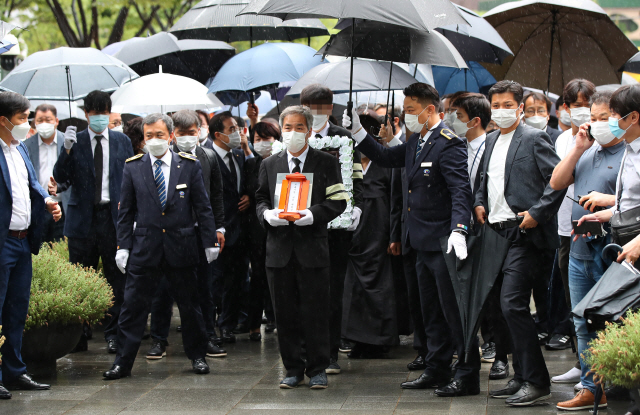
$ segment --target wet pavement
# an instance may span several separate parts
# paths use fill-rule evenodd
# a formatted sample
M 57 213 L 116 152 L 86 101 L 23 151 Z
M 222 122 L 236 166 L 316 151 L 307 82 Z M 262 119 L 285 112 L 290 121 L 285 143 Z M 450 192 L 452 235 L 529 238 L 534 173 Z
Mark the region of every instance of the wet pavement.
M 402 337 L 402 345 L 392 350 L 387 360 L 351 360 L 340 354 L 341 375 L 329 375 L 329 388 L 325 390 L 311 390 L 305 384 L 293 390 L 280 390 L 278 384 L 284 373 L 277 346 L 276 334 L 263 334 L 262 342 L 249 342 L 248 334 L 238 335 L 237 343 L 225 346 L 229 356 L 221 359 L 206 358 L 212 370 L 209 375 L 194 375 L 182 349 L 180 335 L 174 330 L 179 320 L 174 317 L 166 357 L 159 361 L 149 361 L 144 358 L 150 342 L 144 341 L 134 367 L 132 377 L 114 381 L 104 381 L 100 373 L 110 367 L 114 356 L 107 354 L 101 333 L 97 332 L 89 343 L 89 351 L 70 355 L 58 360 L 58 377 L 50 380 L 53 388 L 49 391 L 14 391 L 12 400 L 0 401 L 0 414 L 15 415 L 30 414 L 88 414 L 92 415 L 131 414 L 277 414 L 281 413 L 330 414 L 428 414 L 439 415 L 512 414 L 521 415 L 566 413 L 556 409 L 555 403 L 571 398 L 573 385 L 552 385 L 552 397 L 547 403 L 527 408 L 509 408 L 500 400 L 488 398 L 488 390 L 502 386 L 506 381 L 488 381 L 489 364 L 482 364 L 481 395 L 449 399 L 435 396 L 432 390 L 401 390 L 400 382 L 418 377 L 419 372 L 409 372 L 405 365 L 415 357 L 410 337 Z M 573 366 L 575 357 L 568 351 L 544 352 L 551 376 L 566 372 Z M 625 414 L 627 402 L 609 402 L 608 414 Z

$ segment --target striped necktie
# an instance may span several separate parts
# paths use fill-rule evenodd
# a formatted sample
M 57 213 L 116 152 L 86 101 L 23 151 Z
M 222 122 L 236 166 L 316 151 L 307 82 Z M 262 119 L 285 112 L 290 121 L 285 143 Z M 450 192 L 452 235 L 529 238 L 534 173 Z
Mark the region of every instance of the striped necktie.
M 415 160 L 417 160 L 420 155 L 423 148 L 423 143 L 424 145 L 425 141 L 422 136 L 419 139 L 419 140 L 416 151 Z
M 157 159 L 154 163 L 155 168 L 154 177 L 155 182 L 158 193 L 159 199 L 163 210 L 164 210 L 166 203 L 167 196 L 166 193 L 165 181 L 163 173 L 161 169 L 162 161 Z

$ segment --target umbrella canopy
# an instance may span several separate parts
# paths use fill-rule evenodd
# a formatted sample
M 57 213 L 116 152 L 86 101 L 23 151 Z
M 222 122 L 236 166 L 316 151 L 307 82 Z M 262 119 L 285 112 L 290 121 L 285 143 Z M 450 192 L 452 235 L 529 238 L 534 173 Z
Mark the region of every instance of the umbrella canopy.
M 214 97 L 208 94 L 206 86 L 190 78 L 171 74 L 159 73 L 145 76 L 118 89 L 112 96 L 113 112 L 126 113 L 150 113 L 159 112 L 163 113 L 172 112 L 184 109 L 192 109 L 211 110 L 222 106 L 221 102 Z
M 447 67 L 437 66 L 433 66 L 432 70 L 435 86 L 441 96 L 459 91 L 478 92 L 486 92 L 490 86 L 496 83 L 495 79 L 483 66 L 476 62 L 468 62 L 468 69 L 458 69 Z
M 285 82 L 296 81 L 305 73 L 322 62 L 321 56 L 315 56 L 316 51 L 308 46 L 291 43 L 266 43 L 242 52 L 226 62 L 209 84 L 209 92 L 214 93 L 227 105 L 236 105 L 249 99 L 247 92 L 276 88 L 279 83 Z
M 181 39 L 185 38 L 219 40 L 227 42 L 262 40 L 284 40 L 291 41 L 295 39 L 329 35 L 327 28 L 317 19 L 297 19 L 284 22 L 280 19 L 274 17 L 249 15 L 243 16 L 236 16 L 240 11 L 249 4 L 249 0 L 203 0 L 197 4 L 183 15 L 169 31 Z
M 479 317 L 485 302 L 500 272 L 511 243 L 486 225 L 480 228 L 478 235 L 467 237 L 468 257 L 463 261 L 458 260 L 454 252 L 447 254 L 447 236 L 440 239 L 441 245 L 456 297 L 462 325 L 464 341 L 464 348 L 466 356 L 469 352 L 477 353 L 477 350 L 471 350 L 472 340 L 476 337 L 479 323 Z
M 108 92 L 114 91 L 126 82 L 139 78 L 138 74 L 118 59 L 104 54 L 99 50 L 91 48 L 74 48 L 63 47 L 52 50 L 37 52 L 29 56 L 4 79 L 0 83 L 0 90 L 10 90 L 21 94 L 29 99 L 74 101 L 83 98 L 90 92 L 94 90 L 100 90 Z
M 312 69 L 302 76 L 290 90 L 287 95 L 299 95 L 304 87 L 316 83 L 324 85 L 336 93 L 349 93 L 349 85 L 350 61 L 345 61 L 320 65 Z M 353 91 L 387 91 L 389 84 L 390 63 L 354 59 L 354 71 L 357 75 L 353 81 Z M 417 82 L 416 79 L 396 65 L 394 65 L 391 81 L 391 90 L 400 90 L 413 83 Z
M 620 71 L 625 71 L 633 73 L 640 73 L 640 52 L 638 52 L 629 59 L 620 69 Z
M 9 51 L 15 44 L 10 42 L 0 41 L 0 54 L 2 54 Z
M 509 79 L 531 87 L 553 92 L 560 93 L 567 82 L 575 78 L 585 78 L 597 85 L 619 83 L 621 74 L 617 70 L 638 50 L 615 24 L 601 7 L 589 0 L 521 0 L 500 5 L 491 10 L 483 16 L 498 32 L 516 56 L 506 58 L 502 65 L 486 65 L 497 80 Z
M 204 83 L 215 74 L 226 61 L 235 55 L 235 48 L 221 41 L 201 40 L 192 39 L 178 40 L 173 34 L 162 32 L 146 38 L 134 38 L 122 43 L 120 49 L 113 56 L 127 64 L 141 76 L 158 73 L 161 65 L 163 72 L 188 77 Z

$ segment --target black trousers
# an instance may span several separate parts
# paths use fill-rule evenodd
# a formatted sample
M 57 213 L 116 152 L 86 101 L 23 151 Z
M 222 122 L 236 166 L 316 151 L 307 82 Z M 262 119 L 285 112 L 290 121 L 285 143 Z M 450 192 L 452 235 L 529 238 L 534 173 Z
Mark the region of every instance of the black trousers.
M 307 377 L 312 377 L 325 370 L 330 362 L 330 345 L 329 320 L 325 317 L 329 315 L 330 272 L 329 267 L 317 268 L 306 268 L 300 264 L 293 253 L 291 259 L 284 268 L 275 268 L 267 267 L 267 274 L 277 325 L 277 332 L 281 356 L 288 376 L 300 376 L 306 373 Z M 301 356 L 303 341 L 306 345 L 306 363 Z
M 348 231 L 341 229 L 332 229 L 328 233 L 330 260 L 330 315 L 329 319 L 330 341 L 330 358 L 336 360 L 338 359 L 341 336 L 341 329 L 343 305 L 344 286 L 348 261 L 348 255 L 351 243 L 353 232 Z
M 219 329 L 232 331 L 238 323 L 241 305 L 241 299 L 242 285 L 247 277 L 249 262 L 249 255 L 247 251 L 247 245 L 244 243 L 237 243 L 232 246 L 225 246 L 218 259 L 221 265 L 222 271 L 222 290 L 221 315 L 219 321 Z
M 570 245 L 571 237 L 560 236 L 560 240 L 561 246 L 557 251 L 554 263 L 554 268 L 549 286 L 549 334 L 557 334 L 575 336 L 575 328 L 571 316 L 571 309 L 570 296 L 568 284 L 568 269 Z
M 538 333 L 550 333 L 549 320 L 549 285 L 553 269 L 553 265 L 556 251 L 551 249 L 544 249 L 540 251 L 540 257 L 538 263 L 538 276 L 535 280 L 533 286 L 533 296 L 536 309 L 536 325 Z
M 502 314 L 511 335 L 514 378 L 521 382 L 527 381 L 537 386 L 542 387 L 550 385 L 550 378 L 538 340 L 536 326 L 530 312 L 530 297 L 537 278 L 544 278 L 539 272 L 547 266 L 540 264 L 541 260 L 546 258 L 544 250 L 537 248 L 518 227 L 496 231 L 512 242 L 503 266 L 501 274 L 496 283 L 500 291 L 500 302 Z
M 199 305 L 198 287 L 196 273 L 196 267 L 176 268 L 169 266 L 163 259 L 158 267 L 142 267 L 131 264 L 127 266 L 127 276 L 124 299 L 118 323 L 119 328 L 118 339 L 118 349 L 114 364 L 122 366 L 127 369 L 131 369 L 140 346 L 141 341 L 154 294 L 163 274 L 167 280 L 170 290 L 178 305 L 182 323 L 182 333 L 184 350 L 189 359 L 204 358 L 206 353 L 207 339 L 203 320 Z
M 262 323 L 263 310 L 265 309 L 265 293 L 268 289 L 267 285 L 266 266 L 266 239 L 255 241 L 251 244 L 250 252 L 251 274 L 248 316 L 247 326 L 250 330 L 259 329 Z
M 457 348 L 459 358 L 456 373 L 456 378 L 460 379 L 464 378 L 472 382 L 479 382 L 480 357 L 478 351 L 478 341 L 475 335 L 468 358 L 465 359 L 462 325 L 453 286 L 446 265 L 443 253 L 439 251 L 417 251 L 416 270 L 424 325 L 426 334 L 428 351 L 426 358 L 427 367 L 424 373 L 433 375 L 441 379 L 450 379 L 449 367 L 452 360 L 453 350 Z
M 112 288 L 114 296 L 114 303 L 107 312 L 108 318 L 104 331 L 105 340 L 114 340 L 118 337 L 117 326 L 119 315 L 124 297 L 125 275 L 120 272 L 116 265 L 115 260 L 117 245 L 116 230 L 112 218 L 110 204 L 94 207 L 92 221 L 87 238 L 68 238 L 69 258 L 70 262 L 86 267 L 97 269 L 100 259 L 102 259 L 103 271 L 105 278 Z
M 413 348 L 418 351 L 419 355 L 426 356 L 428 350 L 427 343 L 427 338 L 423 321 L 421 304 L 420 299 L 420 294 L 416 269 L 417 254 L 415 250 L 411 249 L 407 254 L 402 256 L 403 263 L 408 295 L 408 305 L 414 329 L 414 333 Z
M 61 219 L 57 222 L 53 221 L 53 216 L 48 212 L 45 213 L 45 219 L 43 227 L 43 236 L 42 243 L 55 242 L 61 240 L 64 236 L 63 234 L 65 217 L 66 217 L 63 207 L 61 202 L 59 202 L 60 210 L 61 208 L 62 215 Z

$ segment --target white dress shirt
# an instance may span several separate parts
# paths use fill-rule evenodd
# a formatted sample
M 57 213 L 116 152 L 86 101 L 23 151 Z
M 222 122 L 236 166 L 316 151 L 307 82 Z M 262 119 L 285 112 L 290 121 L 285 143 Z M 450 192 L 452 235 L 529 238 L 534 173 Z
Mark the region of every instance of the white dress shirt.
M 290 173 L 292 172 L 296 164 L 293 160 L 294 157 L 301 161 L 299 165 L 300 169 L 300 173 L 304 171 L 304 166 L 309 150 L 309 145 L 307 145 L 307 147 L 303 152 L 303 153 L 296 157 L 294 156 L 287 150 L 288 164 Z
M 29 182 L 28 172 L 25 161 L 17 148 L 20 143 L 16 140 L 12 140 L 11 145 L 8 147 L 4 140 L 0 139 L 3 153 L 7 163 L 10 179 L 12 198 L 12 214 L 9 226 L 9 230 L 20 231 L 28 229 L 31 222 L 31 208 Z
M 173 152 L 169 149 L 160 159 L 150 154 L 151 165 L 152 171 L 152 175 L 155 176 L 155 165 L 156 160 L 161 160 L 162 163 L 160 167 L 164 177 L 165 184 L 165 188 L 168 194 L 169 181 L 170 177 L 172 156 Z
M 620 191 L 620 185 L 622 185 L 622 191 L 620 201 L 620 205 L 618 209 L 623 212 L 640 206 L 640 138 L 638 138 L 627 145 L 617 182 L 616 191 L 616 196 Z
M 54 131 L 53 140 L 49 145 L 43 141 L 41 136 L 39 136 L 39 184 L 47 191 L 50 177 L 53 177 L 53 169 L 58 157 L 57 132 Z M 51 196 L 53 200 L 60 201 L 60 196 L 55 197 Z
M 227 155 L 231 153 L 232 158 L 234 154 L 230 151 L 225 150 L 217 145 L 214 141 L 213 148 L 223 161 L 228 171 L 230 171 L 229 159 Z M 240 192 L 240 181 L 241 175 L 240 168 L 238 162 L 234 160 L 234 164 L 236 173 L 237 183 L 237 191 Z M 247 158 L 245 155 L 245 160 Z
M 490 224 L 516 219 L 516 215 L 509 206 L 504 196 L 506 159 L 509 147 L 511 143 L 515 130 L 510 133 L 503 135 L 501 134 L 498 138 L 490 158 L 487 174 L 488 203 L 489 209 L 488 219 Z
M 484 151 L 485 147 L 486 134 L 482 134 L 482 135 L 467 143 L 468 159 L 468 171 L 470 179 L 470 184 L 473 191 L 477 173 Z
M 558 234 L 561 236 L 570 237 L 572 229 L 572 211 L 574 202 L 570 199 L 568 197 L 574 198 L 574 184 L 571 184 L 567 189 L 566 196 L 563 200 L 557 214 L 558 224 Z M 572 129 L 569 129 L 558 136 L 555 145 L 556 152 L 562 161 L 575 146 L 575 141 L 576 137 L 572 134 Z
M 94 155 L 97 142 L 95 138 L 96 135 L 102 135 L 101 143 L 102 147 L 103 157 L 102 186 L 101 199 L 100 203 L 102 204 L 106 203 L 110 201 L 109 186 L 109 130 L 107 127 L 102 133 L 98 134 L 89 128 L 88 127 L 88 131 L 90 136 L 90 140 L 92 151 Z

